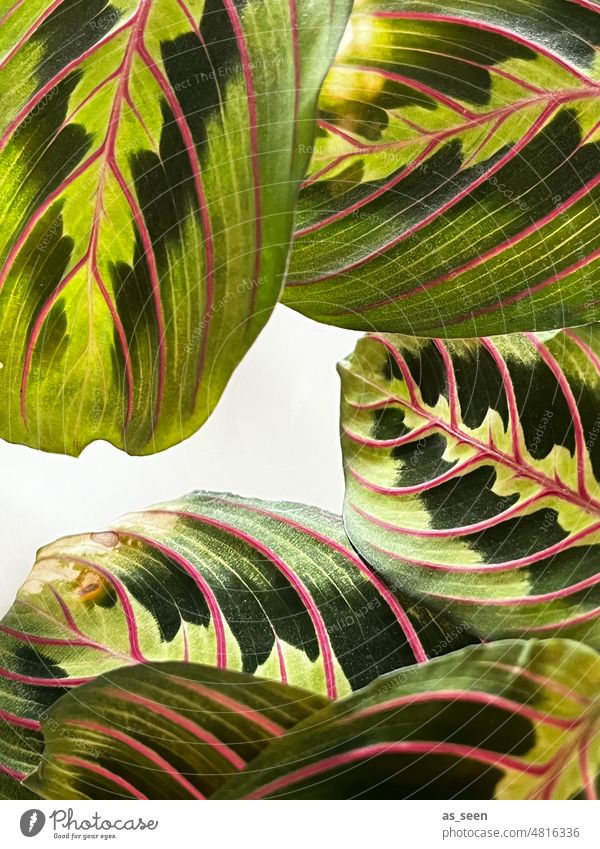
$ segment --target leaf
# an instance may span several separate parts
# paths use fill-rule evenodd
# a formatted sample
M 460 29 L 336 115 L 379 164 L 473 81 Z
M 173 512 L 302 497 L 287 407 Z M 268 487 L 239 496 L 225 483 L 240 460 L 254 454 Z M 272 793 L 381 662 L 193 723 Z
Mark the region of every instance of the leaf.
M 130 0 L 57 0 L 2 4 L 0 11 L 0 384 L 4 401 L 0 410 L 0 436 L 49 451 L 77 454 L 94 439 L 105 439 L 135 455 L 166 449 L 196 431 L 214 408 L 232 372 L 266 322 L 278 298 L 286 265 L 298 184 L 304 174 L 314 131 L 312 118 L 319 89 L 345 25 L 350 0 Z
M 40 719 L 64 691 L 124 665 L 150 661 L 191 661 L 256 674 L 336 698 L 364 685 L 383 673 L 465 645 L 474 639 L 463 625 L 432 617 L 425 607 L 411 604 L 406 608 L 353 552 L 344 534 L 340 518 L 314 508 L 286 503 L 272 504 L 229 496 L 197 494 L 126 517 L 104 532 L 63 539 L 41 550 L 32 572 L 0 626 L 0 768 L 19 779 L 36 767 L 41 752 Z
M 598 706 L 600 659 L 595 651 L 568 640 L 530 641 L 506 641 L 486 646 L 471 647 L 420 666 L 382 677 L 365 689 L 314 714 L 286 737 L 277 740 L 219 792 L 216 798 L 343 799 L 353 798 L 420 799 L 542 799 L 597 798 L 600 787 L 600 728 Z
M 366 336 L 340 368 L 343 385 L 343 443 L 347 486 L 344 513 L 347 534 L 362 557 L 399 589 L 462 622 L 483 638 L 555 635 L 580 639 L 600 649 L 600 413 L 600 325 L 540 336 L 529 334 L 446 342 L 387 335 Z
M 0 770 L 0 800 L 6 801 L 7 800 L 17 801 L 37 799 L 40 798 L 29 789 L 9 775 Z
M 504 0 L 500 3 L 465 0 L 356 0 L 347 32 L 322 94 L 320 128 L 309 176 L 302 190 L 290 276 L 284 299 L 288 305 L 319 321 L 356 329 L 400 332 L 418 336 L 463 337 L 560 328 L 596 321 L 600 318 L 599 280 L 600 110 L 600 16 L 598 3 L 575 0 Z
M 141 665 L 112 672 L 62 697 L 49 711 L 42 725 L 45 741 L 44 756 L 36 772 L 26 779 L 26 786 L 48 799 L 202 799 L 211 796 L 226 780 L 255 758 L 269 743 L 328 703 L 327 699 L 287 685 L 194 664 L 164 663 L 153 666 Z

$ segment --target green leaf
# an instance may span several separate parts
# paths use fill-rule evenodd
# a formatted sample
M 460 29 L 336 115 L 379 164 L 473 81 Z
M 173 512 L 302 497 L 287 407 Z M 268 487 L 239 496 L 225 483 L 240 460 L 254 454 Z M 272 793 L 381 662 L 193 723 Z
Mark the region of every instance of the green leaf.
M 600 787 L 600 658 L 595 651 L 568 640 L 530 641 L 504 641 L 488 646 L 471 647 L 427 664 L 382 677 L 365 689 L 318 712 L 271 746 L 217 794 L 217 798 L 347 799 L 352 798 L 423 799 L 544 799 L 597 798 Z
M 39 796 L 14 778 L 0 770 L 0 800 L 6 801 L 7 800 L 17 801 L 37 799 Z
M 343 386 L 342 437 L 347 486 L 344 512 L 346 531 L 360 555 L 394 586 L 467 624 L 482 638 L 567 635 L 600 647 L 600 325 L 543 335 L 521 334 L 465 341 L 417 340 L 402 336 L 374 335 L 361 339 L 354 354 L 340 366 Z
M 327 699 L 287 685 L 263 680 L 252 676 L 185 663 L 165 663 L 152 666 L 143 665 L 117 670 L 60 698 L 47 714 L 42 725 L 45 742 L 44 756 L 36 772 L 26 779 L 26 786 L 48 799 L 202 799 L 211 796 L 228 779 L 256 757 L 273 740 L 327 704 Z
M 319 88 L 332 59 L 346 21 L 350 0 L 129 0 L 56 0 L 0 3 L 0 391 L 0 437 L 50 451 L 77 454 L 94 439 L 105 439 L 133 454 L 155 453 L 196 432 L 215 406 L 231 374 L 267 320 L 279 296 L 286 265 L 298 185 L 304 174 L 314 133 L 312 120 Z
M 596 212 L 600 197 L 600 58 L 600 9 L 597 3 L 566 0 L 437 0 L 356 0 L 347 33 L 322 95 L 320 128 L 310 172 L 301 196 L 290 274 L 284 300 L 288 305 L 320 321 L 356 329 L 398 332 L 421 336 L 464 337 L 561 328 L 596 321 L 600 318 L 597 290 L 600 277 L 600 220 Z
M 34 768 L 41 754 L 40 718 L 64 691 L 123 665 L 149 661 L 190 661 L 256 674 L 334 697 L 347 694 L 386 672 L 468 644 L 474 639 L 463 624 L 432 617 L 426 608 L 410 603 L 406 608 L 355 554 L 343 531 L 341 518 L 310 507 L 286 503 L 271 504 L 239 498 L 198 493 L 123 519 L 104 532 L 63 539 L 41 550 L 33 571 L 0 626 L 0 769 L 19 779 Z

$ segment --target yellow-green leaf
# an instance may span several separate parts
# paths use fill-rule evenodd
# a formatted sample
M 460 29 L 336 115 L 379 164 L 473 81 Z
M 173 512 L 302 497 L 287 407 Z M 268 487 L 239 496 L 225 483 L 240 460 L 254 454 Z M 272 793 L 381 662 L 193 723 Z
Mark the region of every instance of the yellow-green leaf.
M 422 605 L 404 604 L 355 553 L 344 533 L 341 517 L 303 505 L 255 501 L 226 495 L 196 493 L 122 519 L 103 532 L 63 539 L 42 549 L 30 575 L 0 626 L 0 772 L 19 781 L 38 764 L 41 749 L 40 722 L 54 702 L 64 693 L 120 666 L 163 661 L 193 662 L 258 675 L 334 698 L 364 686 L 380 674 L 449 652 L 476 640 L 464 624 L 433 615 Z
M 473 340 L 422 340 L 382 334 L 365 337 L 340 368 L 343 384 L 342 437 L 347 484 L 344 514 L 346 531 L 360 555 L 394 586 L 437 611 L 469 624 L 481 638 L 567 636 L 600 646 L 600 326 L 541 335 L 517 334 Z
M 599 320 L 600 222 L 597 211 L 600 200 L 600 8 L 597 3 L 566 0 L 437 0 L 356 0 L 347 32 L 323 90 L 319 133 L 309 176 L 302 190 L 290 274 L 284 297 L 286 304 L 320 321 L 354 329 L 387 331 L 433 337 L 464 337 L 561 328 Z
M 384 676 L 363 690 L 312 715 L 287 736 L 278 739 L 217 793 L 217 798 L 338 799 L 432 799 L 567 800 L 573 798 L 597 799 L 600 788 L 600 655 L 579 643 L 560 640 L 503 641 L 485 646 L 470 647 L 427 664 Z
M 109 441 L 133 454 L 152 453 L 177 443 L 197 430 L 214 408 L 232 372 L 266 322 L 278 298 L 286 265 L 297 189 L 308 160 L 316 98 L 346 21 L 350 0 L 120 0 L 56 0 L 52 2 L 0 3 L 0 395 L 0 437 L 46 450 L 76 455 L 95 438 Z

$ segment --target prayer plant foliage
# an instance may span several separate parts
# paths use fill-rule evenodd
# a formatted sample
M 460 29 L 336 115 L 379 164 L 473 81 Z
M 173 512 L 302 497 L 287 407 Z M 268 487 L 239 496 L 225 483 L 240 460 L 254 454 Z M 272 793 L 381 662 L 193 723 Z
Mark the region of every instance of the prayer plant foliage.
M 552 799 L 595 798 L 600 780 L 600 655 L 578 643 L 561 640 L 502 641 L 488 646 L 471 647 L 420 666 L 384 676 L 357 693 L 333 703 L 288 685 L 191 664 L 171 663 L 117 670 L 61 698 L 49 711 L 43 725 L 47 746 L 43 762 L 25 784 L 46 798 L 222 799 L 441 798 Z
M 433 617 L 424 605 L 404 604 L 355 553 L 345 535 L 340 517 L 307 506 L 287 503 L 272 504 L 229 496 L 197 493 L 125 518 L 103 532 L 67 538 L 41 549 L 32 572 L 0 626 L 0 772 L 20 782 L 37 764 L 42 751 L 40 721 L 64 691 L 124 665 L 172 660 L 255 674 L 337 699 L 369 683 L 380 675 L 425 660 L 474 641 L 467 628 L 446 617 Z
M 77 454 L 94 439 L 106 439 L 133 454 L 151 453 L 175 444 L 196 431 L 213 409 L 231 373 L 266 322 L 279 296 L 286 264 L 298 186 L 306 169 L 313 136 L 313 117 L 319 89 L 345 25 L 350 0 L 117 0 L 108 6 L 103 0 L 3 0 L 0 5 L 0 385 L 2 392 L 0 436 L 49 451 Z
M 310 174 L 300 198 L 296 236 L 285 303 L 320 321 L 361 330 L 383 330 L 426 336 L 464 337 L 561 328 L 599 320 L 600 310 L 597 288 L 600 265 L 600 220 L 596 212 L 600 194 L 600 6 L 586 0 L 507 0 L 496 2 L 464 0 L 355 0 L 350 26 L 320 99 L 320 128 Z
M 94 439 L 106 439 L 133 454 L 155 453 L 191 435 L 209 416 L 233 371 L 268 319 L 284 285 L 296 205 L 296 229 L 284 302 L 318 320 L 351 328 L 454 337 L 554 329 L 597 321 L 600 160 L 598 136 L 600 14 L 595 3 L 564 0 L 507 0 L 500 5 L 462 0 L 182 0 L 60 0 L 22 3 L 4 0 L 0 4 L 0 318 L 1 437 L 43 449 L 77 454 Z M 330 67 L 320 98 L 316 143 L 314 114 L 321 84 Z M 312 164 L 297 200 L 312 150 Z
M 394 585 L 436 610 L 450 611 L 483 638 L 556 635 L 583 639 L 600 649 L 600 445 L 600 334 L 597 326 L 543 335 L 521 334 L 462 341 L 418 340 L 379 333 L 360 340 L 354 354 L 340 368 L 343 383 L 342 434 L 347 484 L 344 514 L 347 533 L 359 553 Z
M 507 0 L 499 5 L 458 0 L 357 0 L 340 46 L 351 0 L 159 0 L 0 2 L 0 436 L 36 447 L 77 454 L 93 439 L 106 439 L 136 455 L 163 449 L 193 433 L 211 413 L 230 375 L 267 320 L 290 270 L 283 301 L 319 321 L 373 331 L 342 364 L 342 450 L 347 484 L 343 518 L 307 506 L 199 492 L 130 516 L 101 532 L 61 540 L 45 548 L 0 627 L 0 798 L 397 798 L 594 799 L 600 790 L 600 603 L 597 558 L 600 547 L 600 357 L 598 271 L 600 158 L 598 132 L 600 9 L 588 0 Z
M 415 602 L 388 587 L 352 549 L 338 517 L 300 504 L 263 502 L 225 495 L 197 493 L 125 518 L 103 532 L 61 540 L 41 550 L 34 569 L 0 627 L 2 730 L 0 737 L 0 791 L 5 798 L 258 798 L 343 798 L 350 796 L 410 798 L 595 798 L 600 770 L 600 658 L 593 647 L 565 639 L 500 641 L 481 646 L 460 618 L 460 604 L 429 612 L 428 598 Z
M 272 745 L 218 793 L 218 797 L 256 799 L 266 798 L 519 799 L 596 798 L 600 782 L 600 733 L 598 695 L 600 683 L 600 655 L 580 644 L 563 640 L 533 641 L 509 641 L 465 649 L 421 666 L 382 677 L 358 693 L 321 710 Z

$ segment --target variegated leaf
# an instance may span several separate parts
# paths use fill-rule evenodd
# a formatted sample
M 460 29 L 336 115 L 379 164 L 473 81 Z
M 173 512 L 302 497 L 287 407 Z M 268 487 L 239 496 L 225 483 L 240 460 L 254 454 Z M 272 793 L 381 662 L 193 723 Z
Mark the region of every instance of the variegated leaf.
M 278 298 L 286 265 L 298 184 L 306 168 L 318 88 L 330 64 L 347 17 L 350 0 L 115 0 L 108 4 L 103 0 L 0 0 L 0 392 L 0 436 L 50 451 L 78 454 L 93 439 L 105 439 L 135 455 L 164 449 L 192 434 L 210 414 L 232 372 L 265 323 Z
M 598 700 L 600 685 L 600 658 L 594 650 L 567 640 L 501 642 L 487 646 L 471 647 L 425 665 L 382 677 L 365 689 L 318 712 L 285 737 L 277 740 L 218 793 L 217 798 L 340 799 L 356 798 L 395 799 L 597 799 L 600 788 L 600 716 Z
M 60 698 L 46 716 L 42 725 L 45 745 L 43 758 L 37 769 L 26 781 L 26 786 L 48 799 L 204 799 L 215 793 L 227 779 L 243 768 L 274 740 L 327 704 L 327 699 L 290 686 L 239 673 L 183 663 L 166 663 L 116 670 Z
M 437 0 L 356 0 L 347 33 L 322 95 L 320 129 L 309 177 L 302 193 L 286 303 L 320 321 L 357 329 L 400 332 L 422 336 L 463 337 L 560 328 L 595 321 L 600 317 L 600 221 L 597 210 L 600 199 L 600 6 L 587 0 Z
M 340 366 L 343 384 L 343 442 L 347 487 L 344 514 L 347 534 L 362 557 L 397 587 L 468 624 L 483 638 L 556 635 L 573 637 L 600 646 L 600 325 L 543 335 L 523 334 L 463 341 L 418 340 L 400 336 L 374 335 L 360 341 L 354 354 Z
M 190 661 L 261 675 L 335 698 L 361 687 L 383 673 L 448 651 L 474 641 L 465 626 L 432 616 L 425 607 L 411 604 L 406 608 L 356 555 L 345 536 L 340 518 L 311 507 L 284 503 L 272 504 L 229 496 L 194 494 L 125 518 L 104 532 L 63 539 L 41 550 L 34 569 L 0 627 L 0 771 L 19 779 L 35 767 L 40 753 L 39 719 L 64 691 L 120 666 L 147 661 Z

